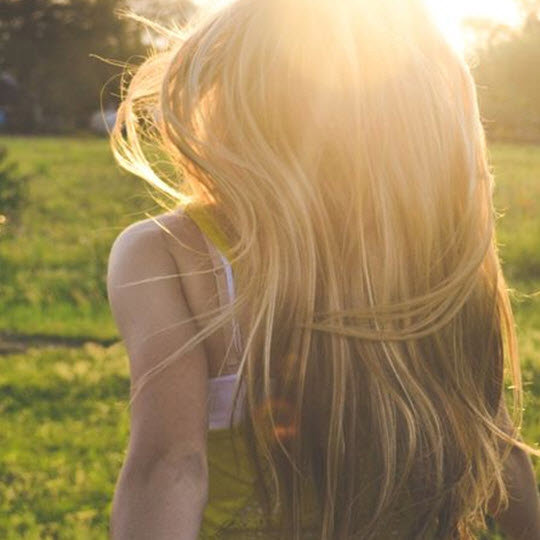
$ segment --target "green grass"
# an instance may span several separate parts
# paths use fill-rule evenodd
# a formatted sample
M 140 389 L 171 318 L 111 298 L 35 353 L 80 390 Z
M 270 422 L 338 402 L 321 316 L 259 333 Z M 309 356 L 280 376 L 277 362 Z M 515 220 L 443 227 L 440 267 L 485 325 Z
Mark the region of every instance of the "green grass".
M 540 146 L 507 145 L 493 145 L 491 149 L 493 170 L 496 184 L 495 193 L 495 204 L 498 211 L 502 216 L 498 222 L 497 233 L 506 276 L 514 284 L 537 289 L 540 282 Z
M 128 433 L 128 414 L 124 404 L 130 390 L 124 349 L 120 344 L 107 348 L 90 343 L 78 349 L 55 348 L 45 349 L 29 349 L 26 353 L 1 357 L 0 384 L 2 398 L 0 406 L 0 431 L 3 435 L 0 464 L 0 537 L 4 539 L 103 539 L 107 537 L 108 518 L 114 485 L 121 466 Z
M 105 284 L 106 258 L 114 238 L 126 224 L 145 217 L 145 211 L 158 213 L 142 182 L 120 172 L 113 162 L 105 140 L 98 139 L 0 138 L 0 144 L 7 145 L 10 158 L 18 162 L 22 171 L 31 174 L 30 196 L 18 228 L 0 238 L 0 334 L 81 338 L 90 342 L 78 348 L 57 347 L 29 349 L 25 352 L 0 356 L 0 431 L 3 435 L 0 450 L 0 539 L 106 539 L 114 485 L 122 463 L 128 437 L 128 414 L 124 407 L 129 396 L 128 362 L 121 344 L 105 347 L 92 342 L 118 338 L 106 300 Z M 540 290 L 540 146 L 491 145 L 496 184 L 496 207 L 505 214 L 497 226 L 505 272 L 512 287 L 518 292 L 514 300 L 519 335 L 526 399 L 524 438 L 529 442 L 540 442 L 540 296 L 524 296 Z M 501 538 L 492 532 L 488 540 Z M 540 462 L 535 465 L 540 479 Z
M 0 242 L 0 296 L 2 304 L 0 311 L 0 332 L 24 334 L 40 334 L 105 339 L 117 336 L 106 301 L 105 278 L 107 255 L 113 240 L 123 227 L 131 222 L 145 217 L 144 212 L 156 210 L 143 182 L 120 172 L 108 150 L 106 141 L 99 139 L 10 138 L 0 140 L 8 149 L 9 157 L 20 164 L 21 172 L 31 174 L 30 198 L 21 218 L 20 226 Z
M 7 147 L 10 158 L 20 164 L 21 171 L 31 175 L 30 198 L 22 216 L 21 224 L 11 235 L 0 237 L 0 332 L 36 335 L 40 334 L 100 339 L 109 339 L 117 336 L 105 298 L 105 278 L 107 254 L 114 238 L 126 224 L 145 217 L 145 211 L 159 212 L 143 182 L 120 171 L 114 162 L 105 140 L 93 138 L 84 139 L 56 138 L 0 138 L 0 144 Z M 510 145 L 492 145 L 493 161 L 497 184 L 495 193 L 497 208 L 506 215 L 499 221 L 498 231 L 505 271 L 512 285 L 522 293 L 529 293 L 540 289 L 540 147 Z M 540 324 L 538 301 L 525 301 L 517 309 Z

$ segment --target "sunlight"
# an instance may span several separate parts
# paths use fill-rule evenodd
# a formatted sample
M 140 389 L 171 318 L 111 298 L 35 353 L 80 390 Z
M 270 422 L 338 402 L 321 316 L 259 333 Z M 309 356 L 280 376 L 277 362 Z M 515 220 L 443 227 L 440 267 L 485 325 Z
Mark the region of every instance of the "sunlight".
M 467 39 L 462 22 L 469 17 L 488 19 L 511 26 L 517 26 L 521 19 L 518 3 L 514 0 L 423 0 L 432 14 L 435 21 L 448 40 L 457 50 L 463 53 L 467 47 Z M 217 7 L 233 0 L 194 0 L 197 5 L 212 5 Z
M 451 0 L 424 0 L 441 30 L 453 46 L 460 52 L 464 52 L 467 46 L 466 36 L 463 27 L 463 21 L 469 17 L 488 19 L 511 26 L 517 26 L 520 21 L 520 13 L 517 3 L 513 0 Z

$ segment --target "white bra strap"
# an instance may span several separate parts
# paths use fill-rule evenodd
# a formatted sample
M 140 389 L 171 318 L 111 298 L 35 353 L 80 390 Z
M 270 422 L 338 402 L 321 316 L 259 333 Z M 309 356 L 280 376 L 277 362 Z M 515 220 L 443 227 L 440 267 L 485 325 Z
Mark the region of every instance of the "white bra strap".
M 225 270 L 227 282 L 227 287 L 229 298 L 231 302 L 234 300 L 235 296 L 234 284 L 233 280 L 232 269 L 230 264 L 226 257 L 220 252 L 219 253 Z
M 210 242 L 206 235 L 203 235 L 208 248 L 209 253 L 212 259 L 213 267 L 213 271 L 216 278 L 216 284 L 218 292 L 219 305 L 224 306 L 231 303 L 235 297 L 234 285 L 231 265 L 224 255 L 220 252 L 214 244 Z M 226 356 L 223 363 L 223 368 L 237 368 L 239 361 L 238 355 L 241 353 L 241 338 L 238 324 L 236 320 L 233 320 L 231 326 L 227 326 L 223 328 L 224 335 L 227 346 Z M 231 351 L 232 347 L 236 350 Z
M 234 282 L 231 264 L 225 256 L 220 252 L 219 253 L 223 263 L 226 274 L 227 282 L 227 287 L 229 295 L 229 299 L 231 303 L 233 302 L 236 297 Z M 243 349 L 242 344 L 242 340 L 239 326 L 238 322 L 235 318 L 233 321 L 233 339 L 235 348 L 237 353 L 241 354 Z

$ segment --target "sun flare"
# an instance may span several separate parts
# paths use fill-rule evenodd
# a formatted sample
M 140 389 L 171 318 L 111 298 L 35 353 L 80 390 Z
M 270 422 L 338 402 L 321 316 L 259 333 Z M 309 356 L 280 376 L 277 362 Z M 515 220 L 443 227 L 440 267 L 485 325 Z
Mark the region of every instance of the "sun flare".
M 518 3 L 514 0 L 423 0 L 431 13 L 438 26 L 451 44 L 459 51 L 464 53 L 468 45 L 466 33 L 463 26 L 464 20 L 468 18 L 477 18 L 486 19 L 511 26 L 516 26 L 520 23 L 521 17 Z M 211 5 L 217 7 L 234 0 L 194 0 L 197 5 Z
M 520 12 L 516 0 L 454 0 L 450 2 L 446 0 L 424 0 L 439 28 L 454 47 L 462 53 L 467 49 L 467 40 L 463 25 L 466 18 L 474 18 L 489 19 L 495 22 L 513 26 L 519 25 L 520 19 Z

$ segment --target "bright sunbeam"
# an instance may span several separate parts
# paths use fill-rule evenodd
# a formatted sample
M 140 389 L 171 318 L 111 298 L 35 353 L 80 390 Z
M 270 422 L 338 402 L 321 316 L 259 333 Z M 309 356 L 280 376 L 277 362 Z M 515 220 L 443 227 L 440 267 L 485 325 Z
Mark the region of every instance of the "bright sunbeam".
M 467 46 L 466 35 L 463 28 L 463 21 L 469 17 L 488 19 L 511 26 L 517 26 L 521 19 L 518 4 L 515 0 L 423 0 L 432 14 L 435 21 L 450 43 L 459 51 L 463 53 Z M 233 0 L 195 0 L 196 4 L 217 6 L 228 3 Z
M 520 13 L 516 0 L 424 0 L 438 26 L 453 46 L 461 52 L 465 51 L 467 45 L 465 33 L 463 27 L 463 21 L 469 17 L 489 19 L 495 22 L 513 26 L 519 25 L 520 19 Z

